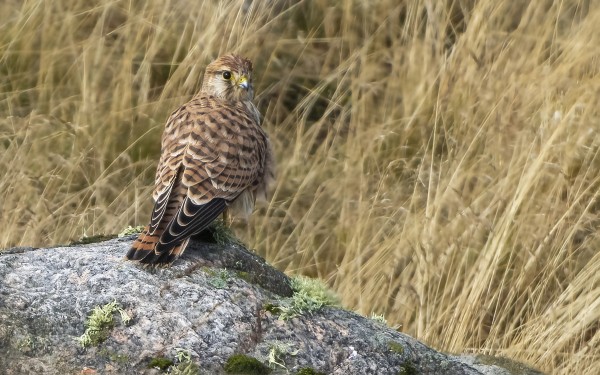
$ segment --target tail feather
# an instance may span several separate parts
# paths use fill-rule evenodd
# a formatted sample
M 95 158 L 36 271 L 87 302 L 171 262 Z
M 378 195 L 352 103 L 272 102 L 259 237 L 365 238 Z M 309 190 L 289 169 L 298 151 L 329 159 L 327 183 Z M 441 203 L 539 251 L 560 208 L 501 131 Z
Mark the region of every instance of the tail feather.
M 168 251 L 163 251 L 159 253 L 155 251 L 150 252 L 146 254 L 143 258 L 139 259 L 140 263 L 147 264 L 170 264 L 175 260 L 182 254 L 186 247 L 189 241 L 189 238 L 184 241 L 176 245 Z
M 127 259 L 138 261 L 145 264 L 164 264 L 171 263 L 183 253 L 191 236 L 203 230 L 227 208 L 227 201 L 222 198 L 215 198 L 204 204 L 196 204 L 190 197 L 180 198 L 180 194 L 171 198 L 164 208 L 161 199 L 157 200 L 157 205 L 162 210 L 160 222 L 153 217 L 150 224 L 145 227 L 126 255 Z
M 134 260 L 140 260 L 149 253 L 154 251 L 155 246 L 159 239 L 159 236 L 153 235 L 148 235 L 149 226 L 146 226 L 132 245 L 132 246 L 126 255 L 127 259 Z
M 181 255 L 185 249 L 190 239 L 187 239 L 177 244 L 172 245 L 172 247 L 168 249 L 163 249 L 159 252 L 156 251 L 156 246 L 160 239 L 158 234 L 148 234 L 149 226 L 146 226 L 142 232 L 134 242 L 125 257 L 130 260 L 134 260 L 144 264 L 166 264 L 171 263 Z

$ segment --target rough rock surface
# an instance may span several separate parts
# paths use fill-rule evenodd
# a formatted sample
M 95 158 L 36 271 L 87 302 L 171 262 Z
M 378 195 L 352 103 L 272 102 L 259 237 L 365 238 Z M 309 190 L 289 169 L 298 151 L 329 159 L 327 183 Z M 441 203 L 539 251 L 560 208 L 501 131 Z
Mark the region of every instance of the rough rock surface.
M 271 355 L 272 374 L 294 374 L 304 368 L 327 374 L 510 374 L 498 366 L 476 364 L 472 357 L 449 356 L 434 350 L 416 340 L 372 320 L 342 309 L 328 307 L 312 314 L 281 321 L 266 306 L 292 293 L 286 276 L 270 267 L 259 257 L 239 246 L 222 246 L 193 242 L 183 257 L 170 268 L 150 269 L 125 260 L 123 256 L 134 238 L 127 237 L 94 244 L 43 249 L 17 248 L 0 252 L 0 374 L 158 374 L 162 371 L 148 366 L 162 356 L 176 363 L 186 357 L 198 366 L 185 374 L 223 374 L 226 360 L 236 353 L 242 353 L 268 364 Z M 85 331 L 85 322 L 95 307 L 106 305 L 115 300 L 132 319 L 125 325 L 115 313 L 115 323 L 106 340 L 95 346 L 83 348 L 78 339 Z

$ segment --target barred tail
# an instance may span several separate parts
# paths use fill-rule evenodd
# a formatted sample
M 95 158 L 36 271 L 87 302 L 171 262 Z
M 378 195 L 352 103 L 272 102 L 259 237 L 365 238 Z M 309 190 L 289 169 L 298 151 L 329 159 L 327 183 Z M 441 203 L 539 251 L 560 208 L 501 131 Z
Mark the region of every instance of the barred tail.
M 156 246 L 160 239 L 160 234 L 149 234 L 148 232 L 149 226 L 146 226 L 142 232 L 132 245 L 126 256 L 127 259 L 140 261 L 140 263 L 149 264 L 167 264 L 172 262 L 182 254 L 188 244 L 189 238 L 169 249 L 163 249 L 159 252 L 156 251 Z
M 154 252 L 154 249 L 159 239 L 159 235 L 149 235 L 148 232 L 149 226 L 146 226 L 132 245 L 132 246 L 126 255 L 127 259 L 132 260 L 140 260 L 150 253 Z

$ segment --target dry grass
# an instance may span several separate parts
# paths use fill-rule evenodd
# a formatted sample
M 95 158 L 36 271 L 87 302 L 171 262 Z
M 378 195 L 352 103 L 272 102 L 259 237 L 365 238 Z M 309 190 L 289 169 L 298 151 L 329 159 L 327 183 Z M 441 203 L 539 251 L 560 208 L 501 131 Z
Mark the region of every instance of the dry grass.
M 583 0 L 517 2 L 509 1 L 356 1 L 314 0 L 285 5 L 286 1 L 228 1 L 154 0 L 150 1 L 98 0 L 95 6 L 84 0 L 7 0 L 0 5 L 0 246 L 60 244 L 84 235 L 117 232 L 129 224 L 144 224 L 151 208 L 149 197 L 163 123 L 168 113 L 198 90 L 204 65 L 222 51 L 240 52 L 255 60 L 258 101 L 279 159 L 279 176 L 270 205 L 256 213 L 249 226 L 239 226 L 237 232 L 279 268 L 327 279 L 342 296 L 345 305 L 366 314 L 384 312 L 389 322 L 437 347 L 454 352 L 471 351 L 510 356 L 556 374 L 593 373 L 600 365 L 600 203 L 597 198 L 600 187 L 600 32 L 600 9 Z

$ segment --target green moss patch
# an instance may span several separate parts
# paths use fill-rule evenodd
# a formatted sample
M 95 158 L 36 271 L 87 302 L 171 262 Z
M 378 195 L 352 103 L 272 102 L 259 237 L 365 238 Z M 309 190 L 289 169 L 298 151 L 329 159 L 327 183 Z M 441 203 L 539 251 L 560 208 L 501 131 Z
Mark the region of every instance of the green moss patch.
M 242 354 L 235 354 L 229 357 L 224 367 L 225 373 L 238 374 L 258 375 L 265 374 L 269 374 L 272 370 L 268 367 L 255 358 Z
M 174 363 L 173 361 L 167 358 L 161 357 L 156 357 L 158 358 L 153 358 L 149 363 L 147 367 L 148 368 L 155 368 L 160 370 L 165 371 L 171 366 L 175 364 Z
M 404 347 L 399 343 L 393 341 L 389 341 L 388 343 L 388 347 L 390 351 L 400 354 L 403 354 L 404 352 Z
M 243 271 L 236 271 L 236 275 L 241 279 L 247 281 L 245 282 L 252 283 L 253 281 L 253 279 L 249 272 Z
M 399 370 L 397 374 L 398 375 L 417 375 L 418 373 L 416 369 L 412 363 L 408 361 L 403 364 L 403 365 Z
M 276 304 L 272 303 L 267 303 L 263 305 L 263 310 L 269 312 L 273 314 L 280 314 L 282 311 L 280 307 Z
M 322 372 L 318 372 L 315 370 L 311 368 L 302 368 L 295 374 L 298 375 L 326 375 L 326 374 Z

